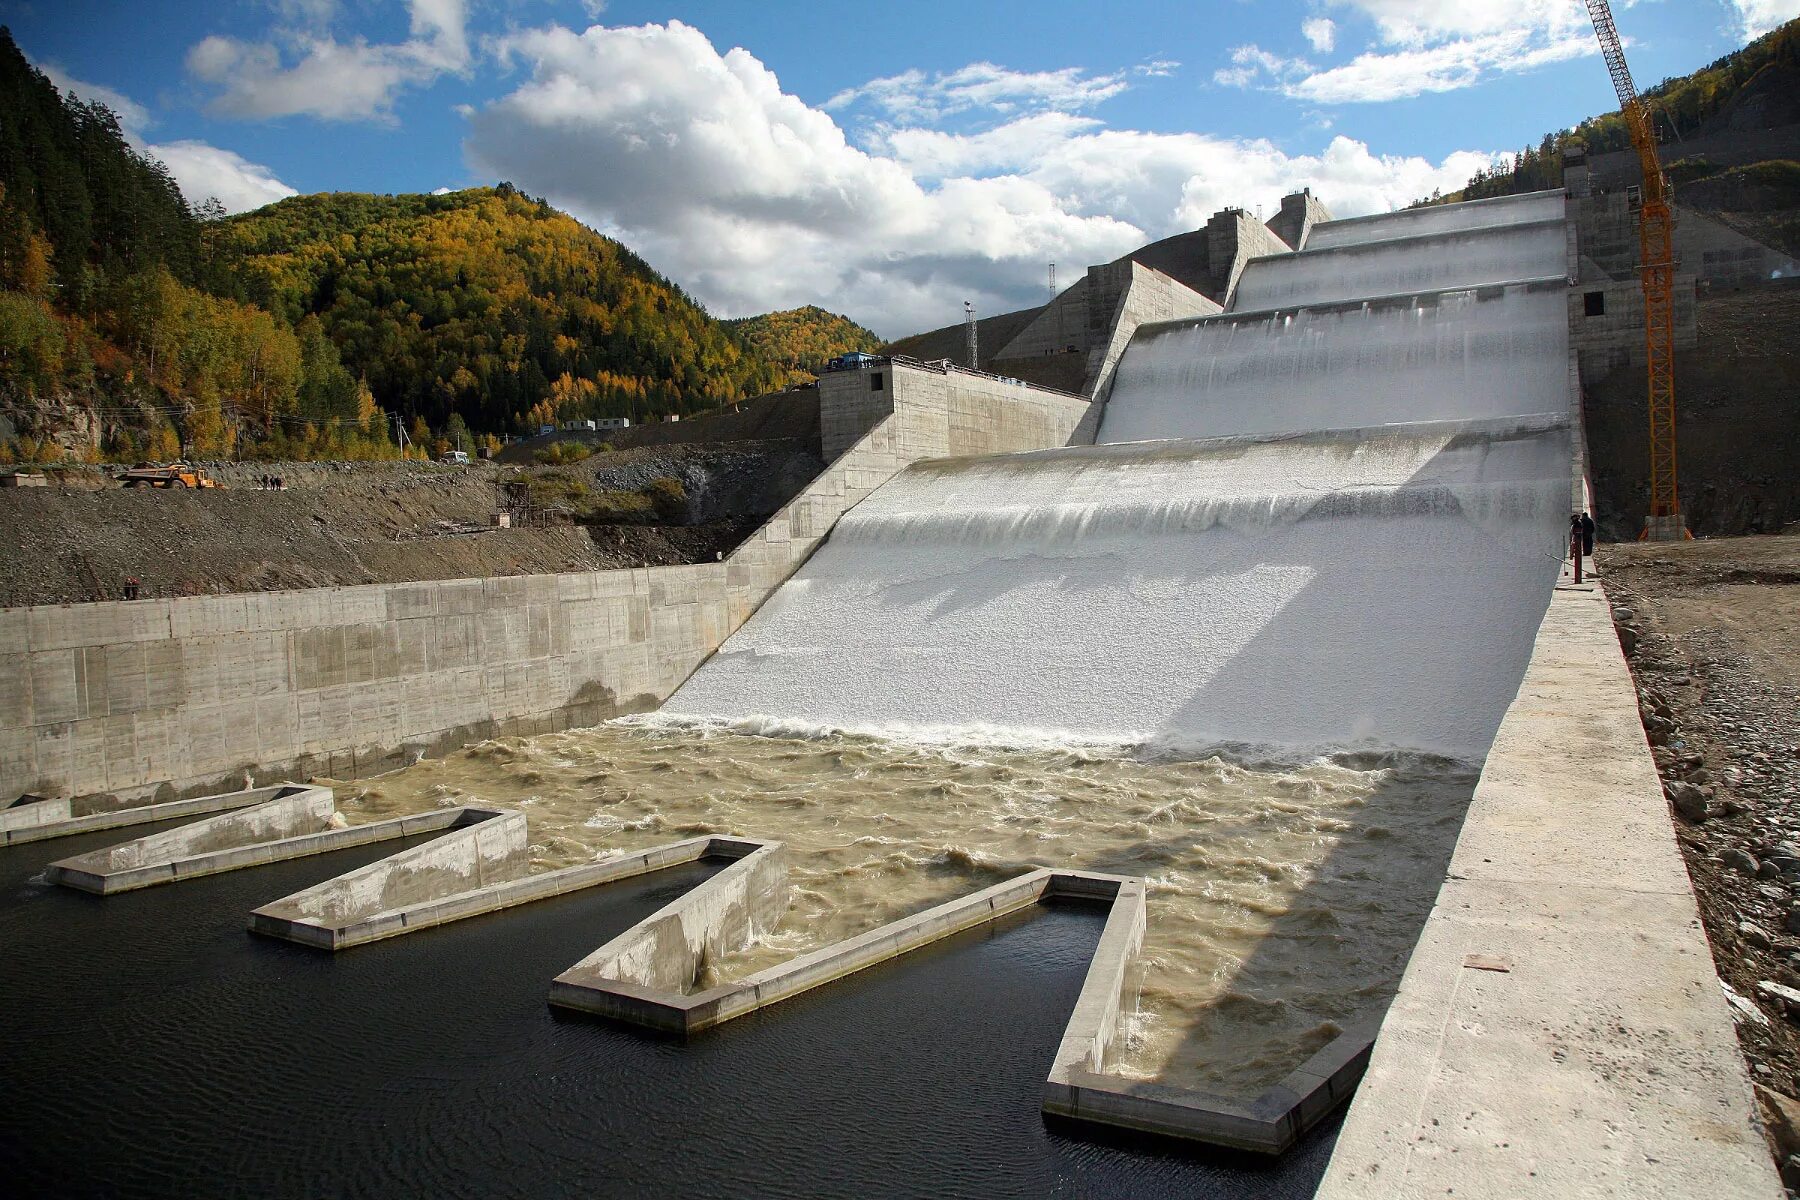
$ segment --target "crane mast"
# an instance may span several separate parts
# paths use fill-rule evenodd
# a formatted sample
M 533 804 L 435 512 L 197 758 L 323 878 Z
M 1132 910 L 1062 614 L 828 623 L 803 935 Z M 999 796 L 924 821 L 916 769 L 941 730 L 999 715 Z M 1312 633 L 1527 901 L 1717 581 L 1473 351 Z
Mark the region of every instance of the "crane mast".
M 1643 539 L 1672 541 L 1688 535 L 1680 511 L 1677 486 L 1674 379 L 1674 222 L 1668 185 L 1657 151 L 1657 143 L 1648 105 L 1638 93 L 1629 70 L 1608 0 L 1585 0 L 1644 177 L 1638 211 L 1641 280 L 1644 302 L 1647 361 L 1650 462 L 1650 504 Z

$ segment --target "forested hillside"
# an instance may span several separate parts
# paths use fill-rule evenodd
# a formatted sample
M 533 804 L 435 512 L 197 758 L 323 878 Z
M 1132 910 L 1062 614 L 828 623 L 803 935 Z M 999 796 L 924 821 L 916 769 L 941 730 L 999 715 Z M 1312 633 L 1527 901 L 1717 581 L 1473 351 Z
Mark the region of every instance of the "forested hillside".
M 1688 76 L 1669 79 L 1645 90 L 1663 148 L 1663 155 L 1676 184 L 1714 173 L 1709 163 L 1684 159 L 1680 143 L 1741 113 L 1768 127 L 1800 120 L 1800 20 L 1794 20 Z M 1538 145 L 1521 150 L 1510 165 L 1477 174 L 1458 192 L 1436 195 L 1419 203 L 1445 203 L 1521 193 L 1563 186 L 1563 149 L 1572 143 L 1584 146 L 1590 155 L 1631 149 L 1630 137 L 1620 113 L 1615 111 L 1587 120 L 1574 128 L 1546 135 Z
M 766 360 L 787 368 L 791 382 L 806 382 L 829 359 L 854 351 L 875 352 L 884 343 L 880 337 L 847 317 L 829 312 L 815 305 L 725 321 L 747 346 Z
M 403 427 L 420 452 L 483 443 L 564 418 L 682 414 L 779 388 L 802 368 L 876 339 L 849 321 L 811 308 L 753 319 L 740 330 L 716 320 L 628 249 L 505 184 L 437 196 L 314 195 L 225 219 L 215 203 L 190 208 L 164 166 L 133 148 L 111 111 L 61 94 L 0 28 L 0 462 L 177 456 L 396 457 Z
M 352 370 L 365 377 L 379 405 L 424 417 L 435 428 L 457 413 L 475 430 L 522 429 L 559 417 L 626 416 L 638 419 L 697 410 L 780 386 L 785 373 L 755 353 L 625 247 L 503 184 L 438 196 L 333 194 L 298 197 L 210 226 L 204 240 L 216 290 L 268 309 L 292 324 L 316 316 Z

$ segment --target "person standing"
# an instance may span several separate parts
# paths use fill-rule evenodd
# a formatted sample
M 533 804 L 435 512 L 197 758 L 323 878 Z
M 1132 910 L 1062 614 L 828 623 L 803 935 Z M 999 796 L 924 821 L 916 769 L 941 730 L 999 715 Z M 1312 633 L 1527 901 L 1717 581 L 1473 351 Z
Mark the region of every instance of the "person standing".
M 1584 556 L 1593 556 L 1596 525 L 1588 512 L 1583 511 L 1578 519 Z

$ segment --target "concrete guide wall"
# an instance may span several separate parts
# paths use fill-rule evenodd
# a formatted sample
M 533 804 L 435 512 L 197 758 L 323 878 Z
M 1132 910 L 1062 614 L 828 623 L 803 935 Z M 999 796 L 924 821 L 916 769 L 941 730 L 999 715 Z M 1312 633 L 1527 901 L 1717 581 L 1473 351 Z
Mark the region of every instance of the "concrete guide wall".
M 1445 881 L 1383 1026 L 1318 1195 L 1325 1200 L 1455 1196 L 1512 1200 L 1587 1196 L 1772 1198 L 1784 1195 L 1755 1123 L 1750 1085 L 1639 717 L 1635 689 L 1613 629 L 1604 590 L 1558 588 L 1540 629 L 1532 661 L 1489 754 Z
M 822 422 L 839 436 L 831 466 L 722 562 L 586 573 L 449 580 L 0 610 L 0 712 L 0 803 L 22 794 L 176 798 L 291 778 L 368 776 L 489 736 L 547 733 L 657 707 L 817 547 L 840 515 L 916 458 L 1062 446 L 1090 414 L 1087 401 L 972 374 L 904 369 L 870 408 L 863 373 L 842 373 L 866 391 L 822 389 Z

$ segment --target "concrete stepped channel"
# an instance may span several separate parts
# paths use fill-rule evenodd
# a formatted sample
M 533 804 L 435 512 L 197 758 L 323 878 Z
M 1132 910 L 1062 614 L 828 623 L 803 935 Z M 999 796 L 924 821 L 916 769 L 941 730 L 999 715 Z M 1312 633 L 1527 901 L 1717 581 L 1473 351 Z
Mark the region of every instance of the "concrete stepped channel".
M 21 679 L 0 719 L 0 885 L 7 1047 L 0 1155 L 21 1195 L 637 1195 L 1780 1196 L 1598 582 L 1571 579 L 1561 535 L 1586 496 L 1575 363 L 1561 315 L 1575 250 L 1559 192 L 1528 197 L 1308 227 L 1299 250 L 1235 261 L 1221 300 L 1170 305 L 1175 283 L 1149 269 L 1123 273 L 1111 341 L 1128 347 L 1088 397 L 938 364 L 873 360 L 820 383 L 825 472 L 725 561 L 693 567 L 2 611 L 0 649 Z M 1380 776 L 1404 761 L 1481 772 L 1420 904 L 1396 937 L 1412 953 L 1282 1052 L 1249 1091 L 1144 1071 L 1133 1047 L 1167 1007 L 1170 912 L 1199 912 L 1174 878 L 1226 844 L 1149 830 L 1128 855 L 1064 822 L 1036 860 L 960 846 L 927 858 L 898 831 L 891 859 L 943 882 L 900 909 L 854 905 L 819 882 L 834 849 L 772 801 L 745 829 L 668 818 L 592 853 L 534 792 L 503 803 L 443 789 L 384 813 L 377 774 L 474 742 L 550 735 L 653 709 L 646 734 L 701 744 L 717 730 L 815 742 L 1052 743 L 1075 760 L 1167 762 L 1298 789 L 1273 763 L 1333 751 L 1334 770 Z M 1350 859 L 1263 861 L 1272 956 L 1318 939 L 1354 962 L 1359 913 L 1297 919 Z M 1248 1000 L 1226 981 L 1197 1010 Z M 984 803 L 940 782 L 945 805 Z M 1247 999 L 1292 1010 L 1299 995 Z

